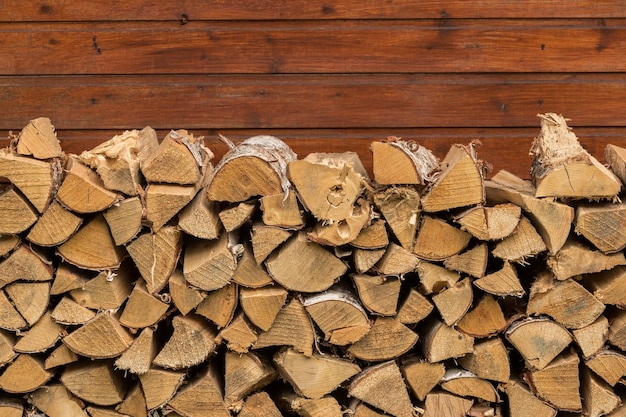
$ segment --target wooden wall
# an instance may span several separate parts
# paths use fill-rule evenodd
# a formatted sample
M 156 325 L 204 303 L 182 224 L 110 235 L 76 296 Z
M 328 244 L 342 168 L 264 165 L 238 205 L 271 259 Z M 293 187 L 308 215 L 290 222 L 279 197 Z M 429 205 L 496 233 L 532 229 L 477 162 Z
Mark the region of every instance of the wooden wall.
M 557 112 L 567 116 L 584 146 L 601 160 L 606 142 L 626 146 L 626 1 L 592 0 L 377 1 L 367 0 L 185 0 L 175 1 L 1 0 L 0 5 L 0 137 L 6 137 L 9 130 L 18 131 L 32 118 L 46 115 L 53 120 L 65 151 L 79 153 L 125 130 L 150 125 L 163 137 L 170 128 L 185 128 L 203 136 L 219 158 L 226 149 L 216 136 L 221 133 L 236 141 L 255 134 L 272 134 L 285 140 L 302 157 L 312 151 L 358 151 L 366 166 L 371 167 L 370 142 L 391 135 L 417 140 L 443 158 L 450 144 L 478 138 L 484 143 L 478 154 L 498 169 L 505 168 L 527 178 L 530 161 L 528 151 L 539 126 L 537 112 Z

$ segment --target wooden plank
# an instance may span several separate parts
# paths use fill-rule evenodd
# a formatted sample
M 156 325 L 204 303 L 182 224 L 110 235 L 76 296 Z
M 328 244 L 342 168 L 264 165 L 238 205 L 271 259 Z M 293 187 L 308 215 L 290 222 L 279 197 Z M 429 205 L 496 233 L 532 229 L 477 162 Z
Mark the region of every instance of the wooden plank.
M 378 129 L 280 129 L 232 130 L 197 129 L 192 131 L 197 136 L 205 136 L 205 144 L 215 153 L 214 164 L 221 159 L 228 149 L 226 145 L 218 139 L 218 133 L 226 136 L 236 144 L 251 136 L 269 134 L 281 138 L 302 158 L 313 152 L 356 152 L 371 176 L 372 173 L 372 155 L 370 149 L 371 142 L 380 140 L 390 135 L 395 135 L 407 140 L 415 141 L 431 150 L 438 158 L 443 158 L 451 146 L 456 143 L 466 144 L 473 139 L 479 139 L 483 145 L 478 150 L 478 156 L 493 166 L 492 175 L 501 169 L 506 169 L 523 178 L 528 178 L 532 159 L 528 153 L 533 139 L 539 132 L 538 124 L 536 128 L 418 128 L 414 129 L 400 128 Z M 608 143 L 626 147 L 626 128 L 586 127 L 576 127 L 575 132 L 584 148 L 598 159 L 604 163 L 604 149 Z M 65 152 L 78 154 L 84 150 L 90 149 L 120 133 L 120 130 L 58 130 L 57 134 Z M 166 130 L 157 130 L 158 137 L 162 139 L 170 131 Z M 0 131 L 0 138 L 6 138 L 9 131 Z M 8 146 L 8 140 L 0 140 L 0 147 Z
M 611 72 L 626 71 L 626 60 L 622 59 L 626 43 L 626 20 L 449 20 L 445 24 L 432 20 L 399 21 L 361 20 L 357 21 L 253 22 L 193 22 L 184 26 L 163 22 L 16 24 L 10 23 L 0 24 L 0 74 L 8 75 L 81 74 L 146 74 L 303 73 L 528 72 Z
M 425 127 L 537 127 L 537 112 L 560 112 L 573 120 L 572 126 L 626 126 L 626 80 L 620 73 L 612 74 L 508 74 L 374 75 L 180 76 L 76 76 L 43 77 L 17 76 L 0 77 L 0 129 L 13 129 L 24 126 L 30 118 L 44 115 L 51 118 L 58 129 L 121 129 L 130 124 L 158 128 L 251 128 L 310 128 Z
M 424 1 L 400 0 L 380 2 L 367 2 L 356 0 L 281 0 L 277 1 L 217 0 L 211 2 L 209 8 L 204 0 L 187 0 L 164 2 L 144 0 L 106 2 L 51 0 L 36 2 L 25 2 L 18 0 L 3 0 L 0 4 L 0 21 L 57 21 L 150 20 L 168 20 L 181 23 L 197 20 L 237 20 L 308 19 L 351 19 L 368 18 L 401 19 L 414 17 L 435 18 L 517 17 L 536 18 L 561 17 L 565 18 L 580 17 L 600 18 L 605 17 L 626 17 L 626 3 L 622 0 L 582 0 L 574 2 L 563 0 L 532 0 L 521 2 L 517 0 L 486 0 L 469 2 L 465 0 L 436 0 Z

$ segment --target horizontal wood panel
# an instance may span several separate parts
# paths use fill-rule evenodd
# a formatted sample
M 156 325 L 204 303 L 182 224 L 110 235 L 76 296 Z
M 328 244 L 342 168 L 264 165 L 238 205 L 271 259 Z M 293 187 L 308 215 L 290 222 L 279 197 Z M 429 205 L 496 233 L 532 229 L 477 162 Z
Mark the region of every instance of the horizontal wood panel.
M 13 129 L 23 126 L 31 117 L 50 116 L 60 129 L 122 129 L 131 126 L 151 125 L 156 128 L 171 128 L 181 126 L 189 128 L 347 128 L 398 127 L 510 127 L 537 126 L 536 113 L 555 112 L 564 114 L 580 126 L 626 126 L 626 79 L 620 74 L 573 74 L 397 75 L 379 75 L 257 76 L 116 76 L 0 77 L 0 129 Z
M 384 18 L 399 19 L 419 17 L 435 18 L 518 17 L 536 18 L 563 17 L 626 17 L 626 2 L 622 0 L 582 0 L 573 2 L 565 0 L 488 0 L 478 1 L 456 0 L 449 1 L 443 0 L 418 1 L 408 0 L 380 1 L 344 0 L 215 0 L 208 3 L 202 0 L 156 1 L 147 0 L 94 2 L 90 0 L 45 0 L 39 1 L 3 0 L 0 4 L 0 20 L 11 21 L 64 21 L 145 20 L 169 20 L 182 22 L 197 20 L 249 20 L 298 19 L 345 19 Z
M 476 138 L 483 144 L 478 149 L 478 157 L 492 166 L 492 175 L 503 168 L 523 178 L 528 178 L 532 159 L 529 152 L 533 139 L 539 132 L 539 121 L 536 128 L 493 128 L 487 129 L 465 128 L 450 128 L 412 129 L 400 128 L 378 129 L 320 129 L 310 130 L 300 129 L 212 130 L 200 129 L 190 130 L 195 136 L 204 136 L 205 145 L 215 154 L 214 163 L 220 160 L 229 148 L 218 138 L 218 134 L 224 135 L 236 143 L 255 135 L 267 134 L 276 136 L 283 140 L 302 158 L 313 152 L 356 152 L 370 174 L 372 173 L 372 157 L 370 149 L 371 142 L 381 140 L 388 136 L 397 136 L 403 139 L 415 141 L 429 149 L 439 158 L 443 158 L 451 145 L 456 143 L 467 144 Z M 574 131 L 585 149 L 604 163 L 604 149 L 608 143 L 626 148 L 626 128 L 586 127 L 577 127 Z M 88 150 L 121 133 L 123 130 L 57 130 L 64 152 L 78 154 L 84 150 Z M 156 131 L 160 140 L 165 137 L 168 131 L 161 129 Z M 7 138 L 8 130 L 0 131 L 0 138 Z M 0 147 L 8 146 L 8 140 L 0 140 Z M 20 129 L 16 129 L 12 133 L 17 134 Z
M 401 21 L 297 22 L 200 22 L 181 25 L 153 22 L 130 22 L 122 24 L 0 24 L 0 74 L 85 74 L 294 73 L 414 73 L 501 72 L 613 72 L 626 70 L 623 54 L 626 47 L 626 20 L 592 20 L 450 20 L 444 24 L 434 20 Z

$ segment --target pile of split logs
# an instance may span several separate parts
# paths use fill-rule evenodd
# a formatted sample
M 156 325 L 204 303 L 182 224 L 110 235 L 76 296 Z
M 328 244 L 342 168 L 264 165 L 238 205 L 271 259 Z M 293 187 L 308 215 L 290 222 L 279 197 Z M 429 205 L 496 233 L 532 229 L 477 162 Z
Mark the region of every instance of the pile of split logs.
M 620 202 L 620 190 L 626 178 L 626 149 L 610 145 L 606 151 L 607 167 L 585 151 L 561 115 L 545 114 L 530 153 L 534 156 L 530 182 L 501 171 L 486 180 L 487 164 L 477 159 L 475 144 L 452 146 L 442 162 L 418 144 L 392 137 L 372 143 L 373 175 L 371 181 L 356 154 L 311 154 L 300 160 L 281 139 L 259 135 L 236 145 L 224 138 L 232 149 L 214 166 L 202 139 L 178 129 L 159 141 L 153 128 L 126 132 L 80 155 L 64 155 L 49 118 L 33 119 L 0 154 L 0 177 L 4 178 L 0 199 L 0 416 L 100 417 L 129 416 L 270 417 L 289 415 L 334 417 L 571 416 L 626 416 L 626 258 L 626 206 Z

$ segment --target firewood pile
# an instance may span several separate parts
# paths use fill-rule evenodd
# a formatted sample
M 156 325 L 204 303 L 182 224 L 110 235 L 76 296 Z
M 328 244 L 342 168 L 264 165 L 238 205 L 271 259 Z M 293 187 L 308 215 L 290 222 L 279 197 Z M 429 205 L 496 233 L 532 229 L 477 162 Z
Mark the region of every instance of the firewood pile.
M 201 138 L 179 129 L 159 140 L 153 128 L 128 131 L 80 155 L 65 155 L 49 118 L 33 119 L 0 153 L 0 177 L 4 178 L 0 203 L 0 416 L 98 417 L 128 416 L 241 417 L 310 416 L 483 417 L 626 416 L 626 258 L 626 207 L 620 200 L 620 190 L 626 178 L 626 149 L 611 145 L 606 148 L 606 167 L 585 151 L 562 116 L 545 113 L 532 147 L 531 182 L 501 170 L 487 179 L 488 165 L 478 159 L 476 142 L 452 146 L 442 161 L 418 144 L 393 137 L 372 143 L 373 173 L 371 180 L 355 153 L 315 153 L 299 159 L 283 141 L 271 136 L 255 136 L 235 145 L 224 137 L 231 150 L 217 163 Z

